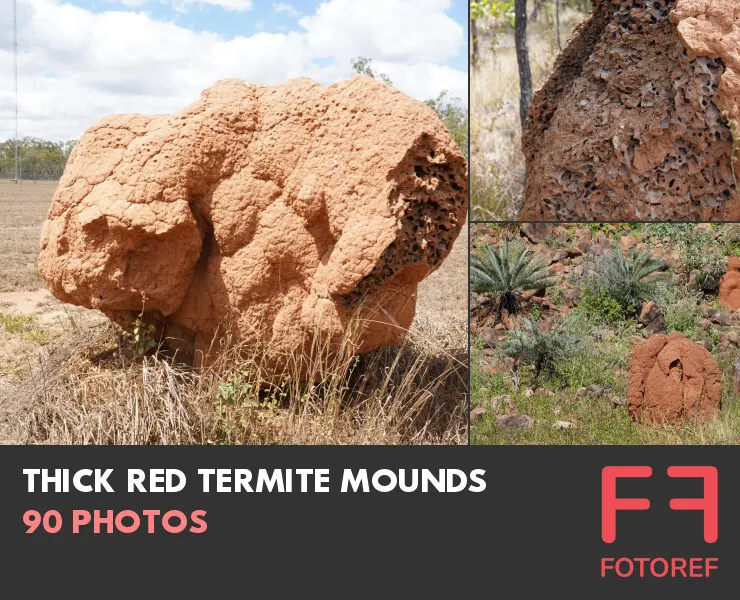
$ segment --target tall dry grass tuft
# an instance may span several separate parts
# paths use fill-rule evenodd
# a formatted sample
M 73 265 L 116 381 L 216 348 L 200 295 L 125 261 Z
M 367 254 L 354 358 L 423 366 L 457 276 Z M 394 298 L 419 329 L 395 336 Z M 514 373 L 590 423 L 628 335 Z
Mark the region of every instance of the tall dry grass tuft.
M 25 385 L 31 409 L 18 423 L 18 435 L 28 444 L 467 444 L 467 355 L 456 355 L 412 331 L 400 345 L 356 357 L 352 328 L 342 339 L 336 352 L 329 352 L 329 343 L 319 342 L 305 354 L 294 359 L 280 376 L 267 381 L 261 352 L 226 345 L 208 365 L 198 370 L 182 364 L 162 348 L 147 356 L 138 356 L 127 340 L 112 325 L 102 325 L 92 332 L 65 337 L 64 344 L 42 358 Z

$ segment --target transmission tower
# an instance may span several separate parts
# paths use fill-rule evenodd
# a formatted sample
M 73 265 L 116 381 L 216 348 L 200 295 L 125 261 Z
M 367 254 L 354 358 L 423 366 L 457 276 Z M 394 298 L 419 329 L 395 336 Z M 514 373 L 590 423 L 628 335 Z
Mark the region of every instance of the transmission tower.
M 18 57 L 17 28 L 17 0 L 13 0 L 13 37 L 14 59 L 14 75 L 15 97 L 15 129 L 14 144 L 15 166 L 15 174 L 14 178 L 20 185 L 21 179 L 18 140 Z

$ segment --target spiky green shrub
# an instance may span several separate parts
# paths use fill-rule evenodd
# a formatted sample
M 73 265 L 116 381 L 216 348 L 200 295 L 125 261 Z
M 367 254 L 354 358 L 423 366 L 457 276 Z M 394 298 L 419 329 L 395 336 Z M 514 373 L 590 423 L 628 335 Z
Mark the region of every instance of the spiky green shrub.
M 660 272 L 664 266 L 662 261 L 653 259 L 649 250 L 633 248 L 626 256 L 620 249 L 614 249 L 599 259 L 595 265 L 595 287 L 602 290 L 619 303 L 629 315 L 635 314 L 643 303 L 655 298 L 658 283 L 665 277 Z
M 564 363 L 567 359 L 576 349 L 578 342 L 578 338 L 572 334 L 564 321 L 549 330 L 542 331 L 536 322 L 530 319 L 523 319 L 519 329 L 509 332 L 507 340 L 502 344 L 502 352 L 504 356 L 517 359 L 521 364 L 530 365 L 534 368 L 533 378 L 537 379 L 541 374 L 555 375 L 559 374 L 558 366 Z
M 611 296 L 609 292 L 600 287 L 588 285 L 584 288 L 580 304 L 576 310 L 586 315 L 592 323 L 605 323 L 612 327 L 616 327 L 627 319 L 627 312 L 620 302 Z
M 520 306 L 522 293 L 527 290 L 543 289 L 553 285 L 554 280 L 548 276 L 549 267 L 523 243 L 506 239 L 497 249 L 486 244 L 476 253 L 471 256 L 470 268 L 471 290 L 489 295 L 496 301 L 499 314 L 505 309 L 511 314 L 516 313 Z

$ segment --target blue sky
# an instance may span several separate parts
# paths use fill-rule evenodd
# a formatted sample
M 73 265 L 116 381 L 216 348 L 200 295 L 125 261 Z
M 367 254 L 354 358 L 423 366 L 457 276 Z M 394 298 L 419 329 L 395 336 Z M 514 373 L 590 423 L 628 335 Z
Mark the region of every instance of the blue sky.
M 358 56 L 373 58 L 376 69 L 389 75 L 397 88 L 422 101 L 446 89 L 467 102 L 467 0 L 459 0 L 233 0 L 19 0 L 19 103 L 22 108 L 21 135 L 45 135 L 60 139 L 75 137 L 102 115 L 119 112 L 175 112 L 196 98 L 201 90 L 220 78 L 237 77 L 271 86 L 292 77 L 307 76 L 326 84 L 351 76 L 350 58 Z M 9 2 L 0 2 L 0 118 L 12 101 L 12 65 Z M 9 121 L 0 119 L 0 128 Z M 8 133 L 0 130 L 0 139 Z

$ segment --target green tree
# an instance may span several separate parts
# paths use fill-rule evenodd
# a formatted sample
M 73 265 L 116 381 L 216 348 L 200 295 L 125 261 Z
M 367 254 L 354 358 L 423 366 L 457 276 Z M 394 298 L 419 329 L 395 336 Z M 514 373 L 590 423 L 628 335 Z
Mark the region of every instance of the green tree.
M 432 108 L 449 131 L 457 145 L 463 152 L 467 160 L 469 149 L 469 141 L 468 124 L 469 116 L 468 112 L 460 98 L 450 96 L 448 90 L 444 90 L 434 99 L 426 100 L 424 103 Z
M 390 86 L 393 87 L 393 84 L 391 80 L 385 73 L 381 73 L 374 69 L 372 63 L 372 59 L 363 57 L 359 57 L 351 60 L 352 69 L 359 74 L 371 77 L 377 79 Z
M 473 66 L 477 65 L 479 50 L 479 36 L 484 33 L 490 33 L 492 37 L 492 45 L 496 45 L 499 35 L 506 27 L 514 25 L 514 0 L 475 0 L 470 2 L 470 15 L 473 53 Z
M 60 177 L 76 141 L 56 142 L 30 137 L 26 137 L 18 140 L 21 171 L 22 179 L 56 179 Z M 13 139 L 0 142 L 0 178 L 13 178 L 15 171 L 15 143 Z

